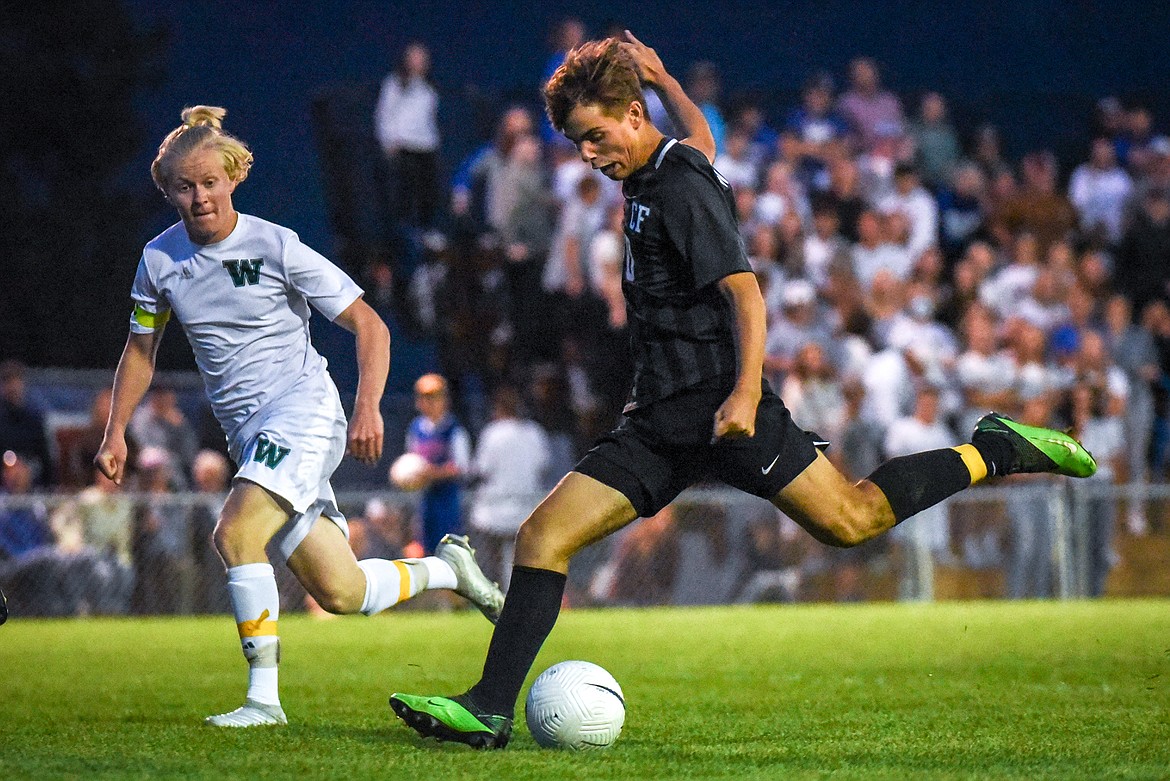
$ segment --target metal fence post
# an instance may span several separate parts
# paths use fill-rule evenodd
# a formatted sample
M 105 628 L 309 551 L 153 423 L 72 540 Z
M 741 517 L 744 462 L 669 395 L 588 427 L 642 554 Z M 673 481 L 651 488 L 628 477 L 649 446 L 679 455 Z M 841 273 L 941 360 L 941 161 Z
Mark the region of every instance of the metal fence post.
M 1063 600 L 1069 599 L 1073 594 L 1073 577 L 1071 549 L 1071 530 L 1069 520 L 1069 495 L 1067 490 L 1056 490 L 1049 493 L 1049 510 L 1053 520 L 1052 555 L 1057 575 L 1057 597 Z

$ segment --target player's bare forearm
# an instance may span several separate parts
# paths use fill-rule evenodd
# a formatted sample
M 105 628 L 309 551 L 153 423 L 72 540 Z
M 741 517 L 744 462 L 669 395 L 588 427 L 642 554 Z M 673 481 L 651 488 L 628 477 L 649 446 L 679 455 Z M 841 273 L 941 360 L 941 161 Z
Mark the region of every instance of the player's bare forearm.
M 765 353 L 766 309 L 755 275 L 750 272 L 742 272 L 727 276 L 719 282 L 720 290 L 730 303 L 733 313 L 737 355 L 737 371 L 736 390 L 752 392 L 758 397 L 761 391 L 762 371 Z
M 353 413 L 349 428 L 348 449 L 353 456 L 364 462 L 371 463 L 380 459 L 383 447 L 384 425 L 380 411 L 380 402 L 389 372 L 391 338 L 388 328 L 375 311 L 360 299 L 358 299 L 339 315 L 335 321 L 355 335 L 359 379 Z
M 375 409 L 380 407 L 380 401 L 384 391 L 388 375 L 390 358 L 390 341 L 389 332 L 384 323 L 380 323 L 380 327 L 357 333 L 357 352 L 359 376 L 355 406 L 367 406 Z
M 661 60 L 655 51 L 638 40 L 628 29 L 623 32 L 623 48 L 633 58 L 643 85 L 655 91 L 660 97 L 673 123 L 680 133 L 683 142 L 701 151 L 710 162 L 714 161 L 716 151 L 714 138 L 706 119 L 701 110 L 686 94 L 679 82 L 667 72 Z
M 112 433 L 123 435 L 133 413 L 145 395 L 152 381 L 157 347 L 161 339 L 161 328 L 150 334 L 130 333 L 116 371 L 112 391 L 110 416 L 107 422 L 106 437 Z
M 737 354 L 737 375 L 735 385 L 728 397 L 716 412 L 712 439 L 746 437 L 754 436 L 755 419 L 762 392 L 762 369 L 764 357 L 765 307 L 755 276 L 748 271 L 727 276 L 718 283 L 721 292 L 729 301 L 733 314 Z
M 379 408 L 389 371 L 390 359 L 391 337 L 388 329 L 378 314 L 359 297 L 337 317 L 336 322 L 355 335 L 357 360 L 359 375 L 355 406 Z
M 161 326 L 150 334 L 130 333 L 116 371 L 112 391 L 110 412 L 101 446 L 93 462 L 106 477 L 120 484 L 124 473 L 128 450 L 125 438 L 126 428 L 133 413 L 149 388 L 153 377 L 155 359 L 162 332 Z

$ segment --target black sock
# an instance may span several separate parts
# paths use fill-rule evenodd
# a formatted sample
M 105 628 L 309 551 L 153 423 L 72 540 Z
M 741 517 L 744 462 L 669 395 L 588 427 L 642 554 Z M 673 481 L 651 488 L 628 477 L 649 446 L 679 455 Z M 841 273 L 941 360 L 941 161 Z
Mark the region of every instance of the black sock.
M 481 679 L 468 693 L 477 705 L 490 713 L 511 715 L 514 711 L 516 699 L 541 646 L 557 620 L 566 581 L 566 575 L 549 570 L 515 565 L 504 606 L 491 640 Z
M 971 484 L 971 475 L 959 452 L 949 448 L 922 452 L 889 460 L 882 464 L 867 479 L 879 487 L 889 502 L 898 523 L 966 488 Z
M 971 443 L 983 458 L 988 470 L 988 476 L 1002 476 L 1008 474 L 1012 463 L 1015 457 L 1015 453 L 1010 443 L 1005 437 L 988 434 L 978 431 L 973 435 Z

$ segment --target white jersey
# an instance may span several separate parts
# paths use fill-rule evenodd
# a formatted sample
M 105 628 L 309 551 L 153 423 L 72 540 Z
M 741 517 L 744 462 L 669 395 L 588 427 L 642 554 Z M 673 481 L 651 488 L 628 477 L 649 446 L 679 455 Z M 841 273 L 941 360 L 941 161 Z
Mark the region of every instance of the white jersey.
M 302 244 L 295 232 L 252 216 L 241 214 L 231 235 L 216 244 L 195 245 L 180 222 L 145 245 L 131 293 L 134 305 L 130 326 L 133 333 L 148 334 L 161 327 L 173 313 L 183 327 L 204 380 L 209 401 L 230 442 L 253 414 L 283 396 L 332 386 L 325 359 L 311 345 L 309 331 L 310 304 L 332 321 L 364 292 L 343 272 L 320 254 Z

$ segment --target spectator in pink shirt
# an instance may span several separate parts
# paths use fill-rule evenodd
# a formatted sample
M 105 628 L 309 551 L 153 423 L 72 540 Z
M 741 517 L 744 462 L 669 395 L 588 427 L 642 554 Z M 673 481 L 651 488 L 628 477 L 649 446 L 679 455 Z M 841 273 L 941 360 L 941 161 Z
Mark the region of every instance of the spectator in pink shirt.
M 850 89 L 839 99 L 838 110 L 850 125 L 863 149 L 869 149 L 877 138 L 904 134 L 904 119 L 901 101 L 896 95 L 882 87 L 877 63 L 870 57 L 857 57 L 850 64 Z

